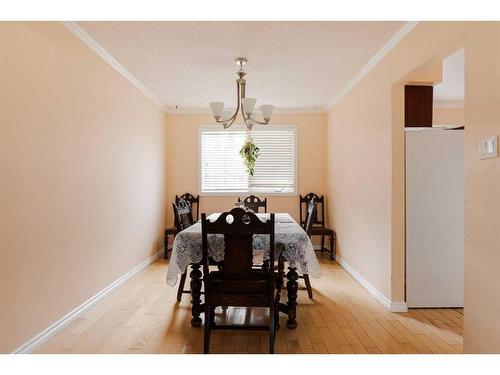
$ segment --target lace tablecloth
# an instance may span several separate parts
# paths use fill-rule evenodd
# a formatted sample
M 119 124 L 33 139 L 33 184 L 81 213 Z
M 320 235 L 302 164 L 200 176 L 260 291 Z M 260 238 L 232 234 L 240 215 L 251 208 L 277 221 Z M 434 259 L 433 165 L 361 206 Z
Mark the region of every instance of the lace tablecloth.
M 321 270 L 309 237 L 299 224 L 287 213 L 277 213 L 275 216 L 275 242 L 280 243 L 284 245 L 284 256 L 290 267 L 295 267 L 299 273 L 306 273 L 313 277 L 319 278 L 321 275 Z M 196 263 L 201 262 L 202 256 L 202 245 L 201 222 L 199 221 L 190 227 L 178 233 L 175 237 L 173 248 L 166 279 L 168 285 L 175 286 L 179 275 L 185 272 L 190 263 Z M 209 249 L 209 255 L 216 261 L 221 261 L 224 257 L 224 246 L 223 235 L 208 235 Z M 255 251 L 264 250 L 264 259 L 269 259 L 269 235 L 254 235 L 253 242 L 253 247 Z M 212 221 L 216 220 L 220 213 L 214 213 L 207 218 Z M 268 218 L 270 214 L 256 214 L 262 219 Z

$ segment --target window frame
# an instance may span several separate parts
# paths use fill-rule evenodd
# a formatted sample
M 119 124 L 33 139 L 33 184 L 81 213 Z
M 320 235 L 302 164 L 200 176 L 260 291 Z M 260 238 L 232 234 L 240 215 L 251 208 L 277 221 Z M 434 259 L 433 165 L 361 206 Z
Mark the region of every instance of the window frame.
M 298 146 L 297 126 L 285 124 L 281 125 L 260 125 L 256 124 L 255 126 L 265 128 L 263 129 L 257 128 L 257 130 L 263 130 L 267 129 L 272 130 L 293 130 L 294 148 L 294 164 L 293 168 L 294 172 L 294 188 L 292 192 L 259 192 L 255 193 L 250 190 L 245 192 L 237 191 L 215 192 L 202 192 L 202 182 L 201 173 L 202 169 L 201 150 L 201 137 L 203 131 L 218 131 L 222 132 L 226 130 L 222 128 L 222 125 L 199 125 L 198 130 L 197 165 L 198 193 L 201 196 L 215 196 L 238 197 L 248 194 L 252 194 L 260 196 L 297 196 L 299 191 L 298 182 Z M 241 124 L 233 124 L 229 130 L 239 130 L 246 131 L 246 126 Z

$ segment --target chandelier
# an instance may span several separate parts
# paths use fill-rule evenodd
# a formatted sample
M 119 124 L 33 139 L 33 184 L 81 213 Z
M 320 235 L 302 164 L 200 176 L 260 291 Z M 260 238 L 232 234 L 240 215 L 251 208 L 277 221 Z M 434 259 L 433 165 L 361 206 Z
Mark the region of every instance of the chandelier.
M 261 111 L 263 118 L 263 122 L 256 120 L 253 116 L 254 109 L 257 99 L 253 98 L 247 98 L 245 95 L 246 80 L 245 79 L 246 73 L 242 67 L 247 63 L 247 59 L 243 57 L 239 57 L 235 59 L 235 63 L 241 68 L 236 72 L 237 96 L 237 104 L 235 112 L 231 115 L 230 111 L 223 111 L 224 107 L 224 102 L 212 102 L 209 104 L 216 123 L 223 125 L 224 129 L 229 128 L 235 121 L 240 110 L 241 109 L 243 120 L 248 129 L 250 131 L 255 123 L 265 125 L 269 123 L 274 107 L 273 105 L 265 104 L 260 106 Z

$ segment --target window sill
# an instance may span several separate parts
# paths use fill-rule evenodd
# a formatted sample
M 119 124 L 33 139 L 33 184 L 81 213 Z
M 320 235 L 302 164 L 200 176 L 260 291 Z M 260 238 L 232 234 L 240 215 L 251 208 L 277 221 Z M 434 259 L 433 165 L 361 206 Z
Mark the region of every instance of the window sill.
M 271 196 L 287 196 L 294 197 L 298 196 L 298 192 L 199 192 L 197 193 L 201 196 L 210 196 L 233 197 L 239 197 L 251 195 L 262 196 L 262 197 Z

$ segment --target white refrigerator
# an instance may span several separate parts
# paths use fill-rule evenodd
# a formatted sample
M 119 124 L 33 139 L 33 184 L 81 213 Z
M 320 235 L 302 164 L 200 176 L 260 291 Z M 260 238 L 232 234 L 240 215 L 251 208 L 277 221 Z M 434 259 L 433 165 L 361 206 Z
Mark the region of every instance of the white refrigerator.
M 406 301 L 408 307 L 462 307 L 464 295 L 464 130 L 448 130 L 440 128 L 410 128 L 405 131 L 406 141 Z

